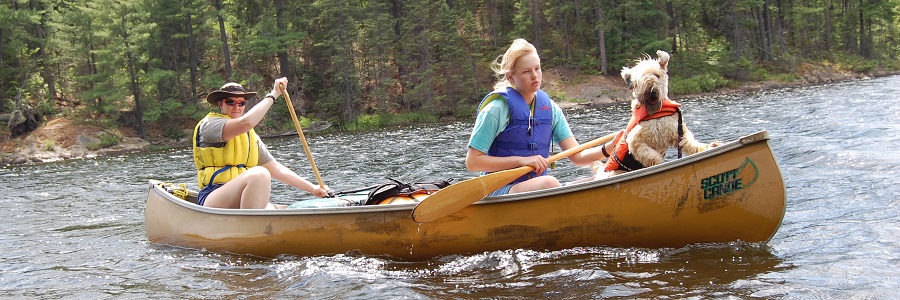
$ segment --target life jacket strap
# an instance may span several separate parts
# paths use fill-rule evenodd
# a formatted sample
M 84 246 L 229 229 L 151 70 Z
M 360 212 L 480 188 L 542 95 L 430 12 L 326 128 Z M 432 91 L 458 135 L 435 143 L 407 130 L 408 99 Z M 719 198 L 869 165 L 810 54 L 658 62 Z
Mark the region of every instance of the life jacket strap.
M 678 115 L 678 120 L 677 135 L 678 133 L 677 142 L 677 156 L 678 158 L 682 158 L 682 151 L 681 142 L 684 134 L 683 125 L 683 116 L 681 111 L 680 108 L 677 108 L 676 111 Z
M 216 176 L 225 171 L 233 167 L 241 168 L 246 169 L 246 165 L 244 164 L 238 164 L 240 165 L 233 166 L 231 165 L 225 166 L 219 169 L 213 173 L 211 177 L 207 186 L 211 186 L 213 183 Z
M 630 172 L 635 170 L 632 170 L 634 169 L 628 167 L 618 156 L 619 155 L 613 155 L 609 157 L 609 158 L 614 160 L 618 167 L 618 169 L 623 169 Z

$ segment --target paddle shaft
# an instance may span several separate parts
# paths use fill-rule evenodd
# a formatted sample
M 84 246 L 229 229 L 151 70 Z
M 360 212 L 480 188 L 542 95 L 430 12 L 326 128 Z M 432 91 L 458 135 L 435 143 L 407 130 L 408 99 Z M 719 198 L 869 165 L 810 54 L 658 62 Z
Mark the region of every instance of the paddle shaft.
M 306 139 L 302 131 L 299 121 L 292 104 L 289 95 L 286 90 L 284 85 L 279 85 L 279 89 L 280 89 L 284 97 L 297 132 L 302 143 L 307 156 L 312 168 L 314 174 L 320 187 L 324 190 L 325 186 L 315 163 L 308 144 Z
M 451 214 L 485 197 L 491 193 L 534 169 L 530 166 L 522 166 L 517 168 L 496 172 L 466 180 L 442 189 L 417 204 L 412 213 L 413 220 L 418 223 L 430 222 Z M 547 160 L 552 162 L 607 142 L 613 139 L 617 133 L 612 133 L 551 156 Z

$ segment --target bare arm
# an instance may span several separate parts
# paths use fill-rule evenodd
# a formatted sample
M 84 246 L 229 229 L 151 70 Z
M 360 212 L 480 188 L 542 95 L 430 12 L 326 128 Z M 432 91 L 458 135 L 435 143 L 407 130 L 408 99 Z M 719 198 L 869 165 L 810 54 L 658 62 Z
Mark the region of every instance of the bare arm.
M 609 143 L 608 143 L 597 147 L 593 147 L 572 155 L 568 157 L 570 161 L 577 166 L 585 166 L 602 159 L 606 157 L 601 150 L 605 147 L 608 154 L 612 148 Z M 579 144 L 574 137 L 569 137 L 559 143 L 561 149 L 564 151 L 578 146 Z
M 281 182 L 292 186 L 310 193 L 319 197 L 325 197 L 328 195 L 327 186 L 325 190 L 319 186 L 312 183 L 280 163 L 275 160 L 273 160 L 261 166 L 263 166 L 268 170 L 273 178 Z
M 500 157 L 487 155 L 487 154 L 473 148 L 469 147 L 466 156 L 466 168 L 470 171 L 492 172 L 516 168 L 522 166 L 532 166 L 535 170 L 539 174 L 546 170 L 549 165 L 547 159 L 539 155 L 524 157 L 520 156 Z
M 262 119 L 271 107 L 275 100 L 268 97 L 265 97 L 251 109 L 238 118 L 229 119 L 224 125 L 222 138 L 227 141 L 239 135 L 247 132 L 256 126 Z M 280 78 L 275 81 L 271 93 L 275 99 L 279 98 L 281 95 L 280 89 L 278 89 L 278 84 L 283 84 L 287 87 L 287 78 Z
M 267 97 L 256 105 L 249 111 L 239 118 L 234 119 L 230 119 L 224 124 L 222 139 L 227 141 L 239 135 L 247 132 L 258 124 L 272 105 L 274 101 Z

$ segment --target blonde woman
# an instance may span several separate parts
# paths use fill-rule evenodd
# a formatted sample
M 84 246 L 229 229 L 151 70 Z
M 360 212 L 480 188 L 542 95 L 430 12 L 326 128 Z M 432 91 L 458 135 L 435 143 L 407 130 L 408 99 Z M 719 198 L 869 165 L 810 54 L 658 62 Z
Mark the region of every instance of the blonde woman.
M 548 174 L 549 163 L 547 159 L 552 143 L 557 143 L 563 151 L 579 145 L 573 134 L 559 106 L 541 89 L 542 79 L 541 61 L 536 48 L 524 39 L 516 39 L 506 51 L 493 62 L 492 69 L 498 78 L 493 91 L 483 98 L 479 106 L 476 120 L 469 142 L 466 157 L 466 166 L 468 170 L 488 173 L 530 165 L 534 170 L 492 193 L 491 196 L 531 191 L 561 186 L 558 179 Z M 577 166 L 585 166 L 605 157 L 603 147 L 595 147 L 568 157 Z

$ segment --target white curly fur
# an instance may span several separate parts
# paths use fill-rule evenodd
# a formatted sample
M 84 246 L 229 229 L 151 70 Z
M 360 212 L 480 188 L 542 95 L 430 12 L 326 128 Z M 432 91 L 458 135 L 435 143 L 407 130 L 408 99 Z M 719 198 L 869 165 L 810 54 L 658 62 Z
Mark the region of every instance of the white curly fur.
M 667 67 L 669 59 L 669 54 L 663 51 L 657 51 L 658 60 L 652 59 L 648 56 L 641 60 L 632 68 L 623 67 L 622 76 L 628 85 L 633 88 L 631 105 L 633 111 L 648 103 L 649 114 L 655 113 L 664 99 L 668 97 L 668 82 Z M 629 133 L 626 138 L 629 149 L 636 159 L 646 167 L 657 165 L 663 163 L 666 150 L 670 147 L 678 147 L 678 113 L 668 116 L 639 122 Z M 682 123 L 684 134 L 680 144 L 683 155 L 691 155 L 719 145 L 719 142 L 713 142 L 708 144 L 697 141 L 692 132 Z M 626 171 L 616 170 L 604 173 L 605 164 L 598 161 L 591 166 L 596 178 L 600 178 L 623 173 Z

